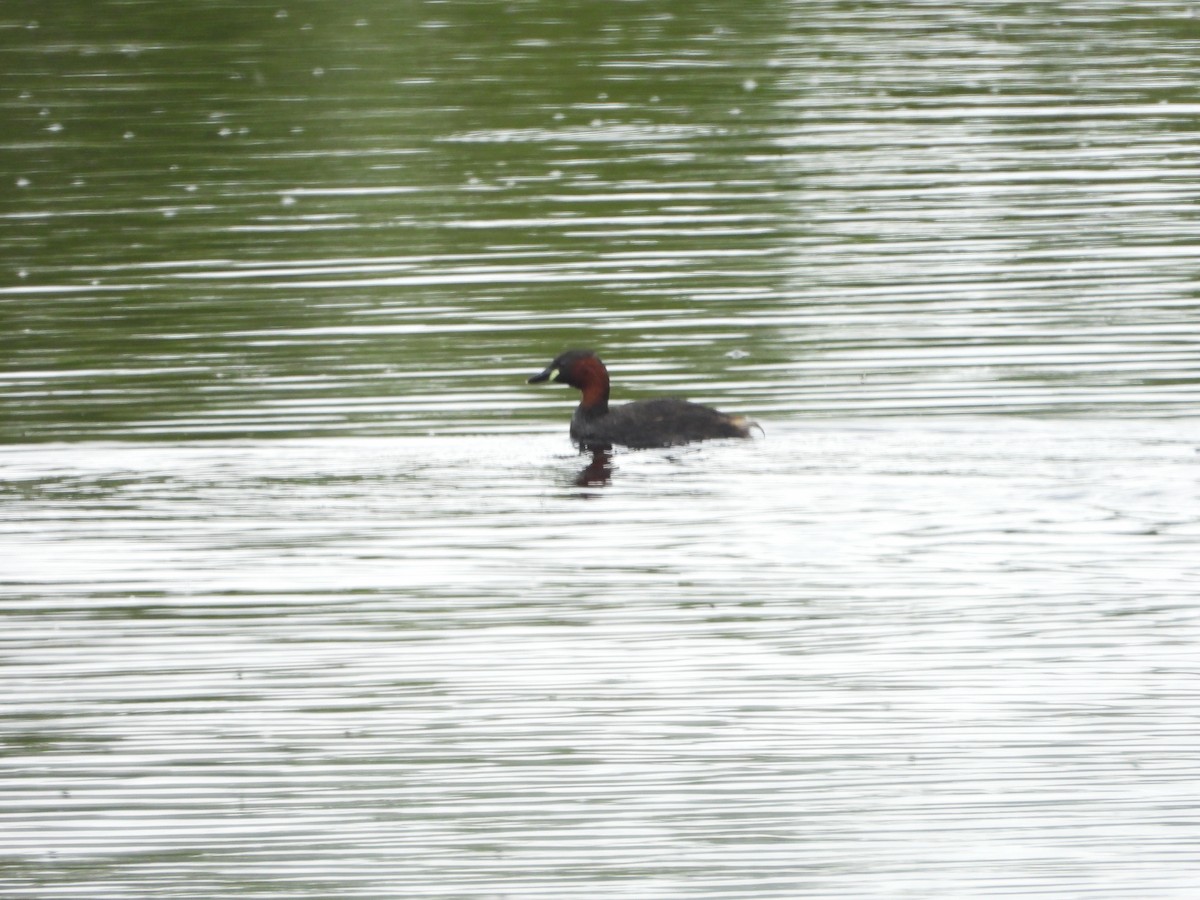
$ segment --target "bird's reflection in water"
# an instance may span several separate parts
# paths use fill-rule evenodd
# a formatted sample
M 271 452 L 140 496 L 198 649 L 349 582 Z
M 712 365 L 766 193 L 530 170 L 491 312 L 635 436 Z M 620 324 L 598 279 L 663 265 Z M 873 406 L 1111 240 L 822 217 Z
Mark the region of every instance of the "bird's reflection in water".
M 591 455 L 590 461 L 576 476 L 573 482 L 575 486 L 583 487 L 608 485 L 611 481 L 613 469 L 611 450 L 606 448 L 596 448 L 589 451 Z

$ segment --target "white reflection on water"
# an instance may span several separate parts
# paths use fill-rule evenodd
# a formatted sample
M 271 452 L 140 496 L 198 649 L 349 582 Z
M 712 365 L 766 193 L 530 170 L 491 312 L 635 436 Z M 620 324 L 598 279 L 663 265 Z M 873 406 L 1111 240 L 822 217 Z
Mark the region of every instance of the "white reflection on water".
M 767 440 L 618 455 L 611 485 L 579 489 L 570 484 L 581 463 L 564 436 L 375 439 L 148 446 L 86 444 L 4 449 L 5 713 L 6 842 L 14 887 L 37 885 L 43 897 L 85 890 L 198 896 L 290 870 L 292 896 L 563 895 L 585 884 L 588 896 L 967 896 L 1009 891 L 1049 896 L 1190 896 L 1200 863 L 1179 850 L 1194 838 L 1197 771 L 1194 585 L 1200 575 L 1196 424 L 961 420 L 953 425 L 898 419 L 875 425 L 769 423 Z

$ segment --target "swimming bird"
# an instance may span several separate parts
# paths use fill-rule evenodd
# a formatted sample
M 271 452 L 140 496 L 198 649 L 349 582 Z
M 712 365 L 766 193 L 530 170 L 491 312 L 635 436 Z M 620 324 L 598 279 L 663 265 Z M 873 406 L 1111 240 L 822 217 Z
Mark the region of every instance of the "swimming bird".
M 556 382 L 569 385 L 582 391 L 581 401 L 571 418 L 570 437 L 582 449 L 602 449 L 617 445 L 633 448 L 664 447 L 717 438 L 748 438 L 757 424 L 742 416 L 729 415 L 711 407 L 672 397 L 642 400 L 609 407 L 610 379 L 606 366 L 592 350 L 572 349 L 559 354 L 543 371 L 529 378 L 528 383 Z

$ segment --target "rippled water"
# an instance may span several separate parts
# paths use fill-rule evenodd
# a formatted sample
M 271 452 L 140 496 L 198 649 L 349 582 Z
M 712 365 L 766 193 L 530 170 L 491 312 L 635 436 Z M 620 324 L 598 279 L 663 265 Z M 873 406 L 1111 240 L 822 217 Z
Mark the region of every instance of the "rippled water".
M 1118 439 L 1105 424 L 1016 424 L 966 420 L 953 426 L 834 424 L 786 428 L 766 442 L 620 456 L 611 490 L 571 486 L 578 459 L 563 453 L 560 438 L 376 438 L 169 446 L 91 445 L 6 450 L 8 566 L 7 809 L 12 882 L 67 896 L 85 885 L 112 895 L 455 895 L 723 896 L 1057 894 L 1186 896 L 1194 889 L 1195 709 L 1196 446 L 1171 426 L 1136 425 Z
M 1198 400 L 1195 50 L 1200 36 L 1186 6 L 1078 3 L 1049 17 L 1041 6 L 924 4 L 904 16 L 863 4 L 819 3 L 741 12 L 731 4 L 699 4 L 686 16 L 655 5 L 357 4 L 316 12 L 255 5 L 209 10 L 213 39 L 197 42 L 189 24 L 143 18 L 147 7 L 112 4 L 113 21 L 8 21 L 4 105 L 11 123 L 5 149 L 16 164 L 0 235 L 12 277 L 2 296 L 14 336 L 0 384 L 8 439 L 495 430 L 546 419 L 552 401 L 524 393 L 519 375 L 569 343 L 596 344 L 622 365 L 630 387 L 666 384 L 785 416 L 989 412 L 1191 415 Z
M 1200 26 L 1187 3 L 844 3 L 262 3 L 172 5 L 118 1 L 63 10 L 18 1 L 1 9 L 0 314 L 7 342 L 0 368 L 0 563 L 4 704 L 0 714 L 0 894 L 24 897 L 983 897 L 1193 897 L 1200 874 L 1200 718 L 1196 702 L 1200 383 L 1196 168 Z M 591 466 L 568 445 L 569 392 L 524 384 L 561 348 L 597 346 L 613 368 L 618 400 L 674 391 L 758 418 L 763 439 L 619 455 Z

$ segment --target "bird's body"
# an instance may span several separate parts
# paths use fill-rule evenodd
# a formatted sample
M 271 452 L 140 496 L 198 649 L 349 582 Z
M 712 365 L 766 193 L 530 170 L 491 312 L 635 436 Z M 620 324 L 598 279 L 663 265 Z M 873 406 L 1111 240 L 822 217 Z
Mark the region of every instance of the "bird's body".
M 637 401 L 613 407 L 609 406 L 610 381 L 606 366 L 591 350 L 570 350 L 561 354 L 542 372 L 530 378 L 529 383 L 552 381 L 568 384 L 582 391 L 582 399 L 571 419 L 570 434 L 573 441 L 583 449 L 601 449 L 617 445 L 633 448 L 663 447 L 717 438 L 748 438 L 755 424 L 744 417 L 728 415 L 708 406 L 670 397 Z

